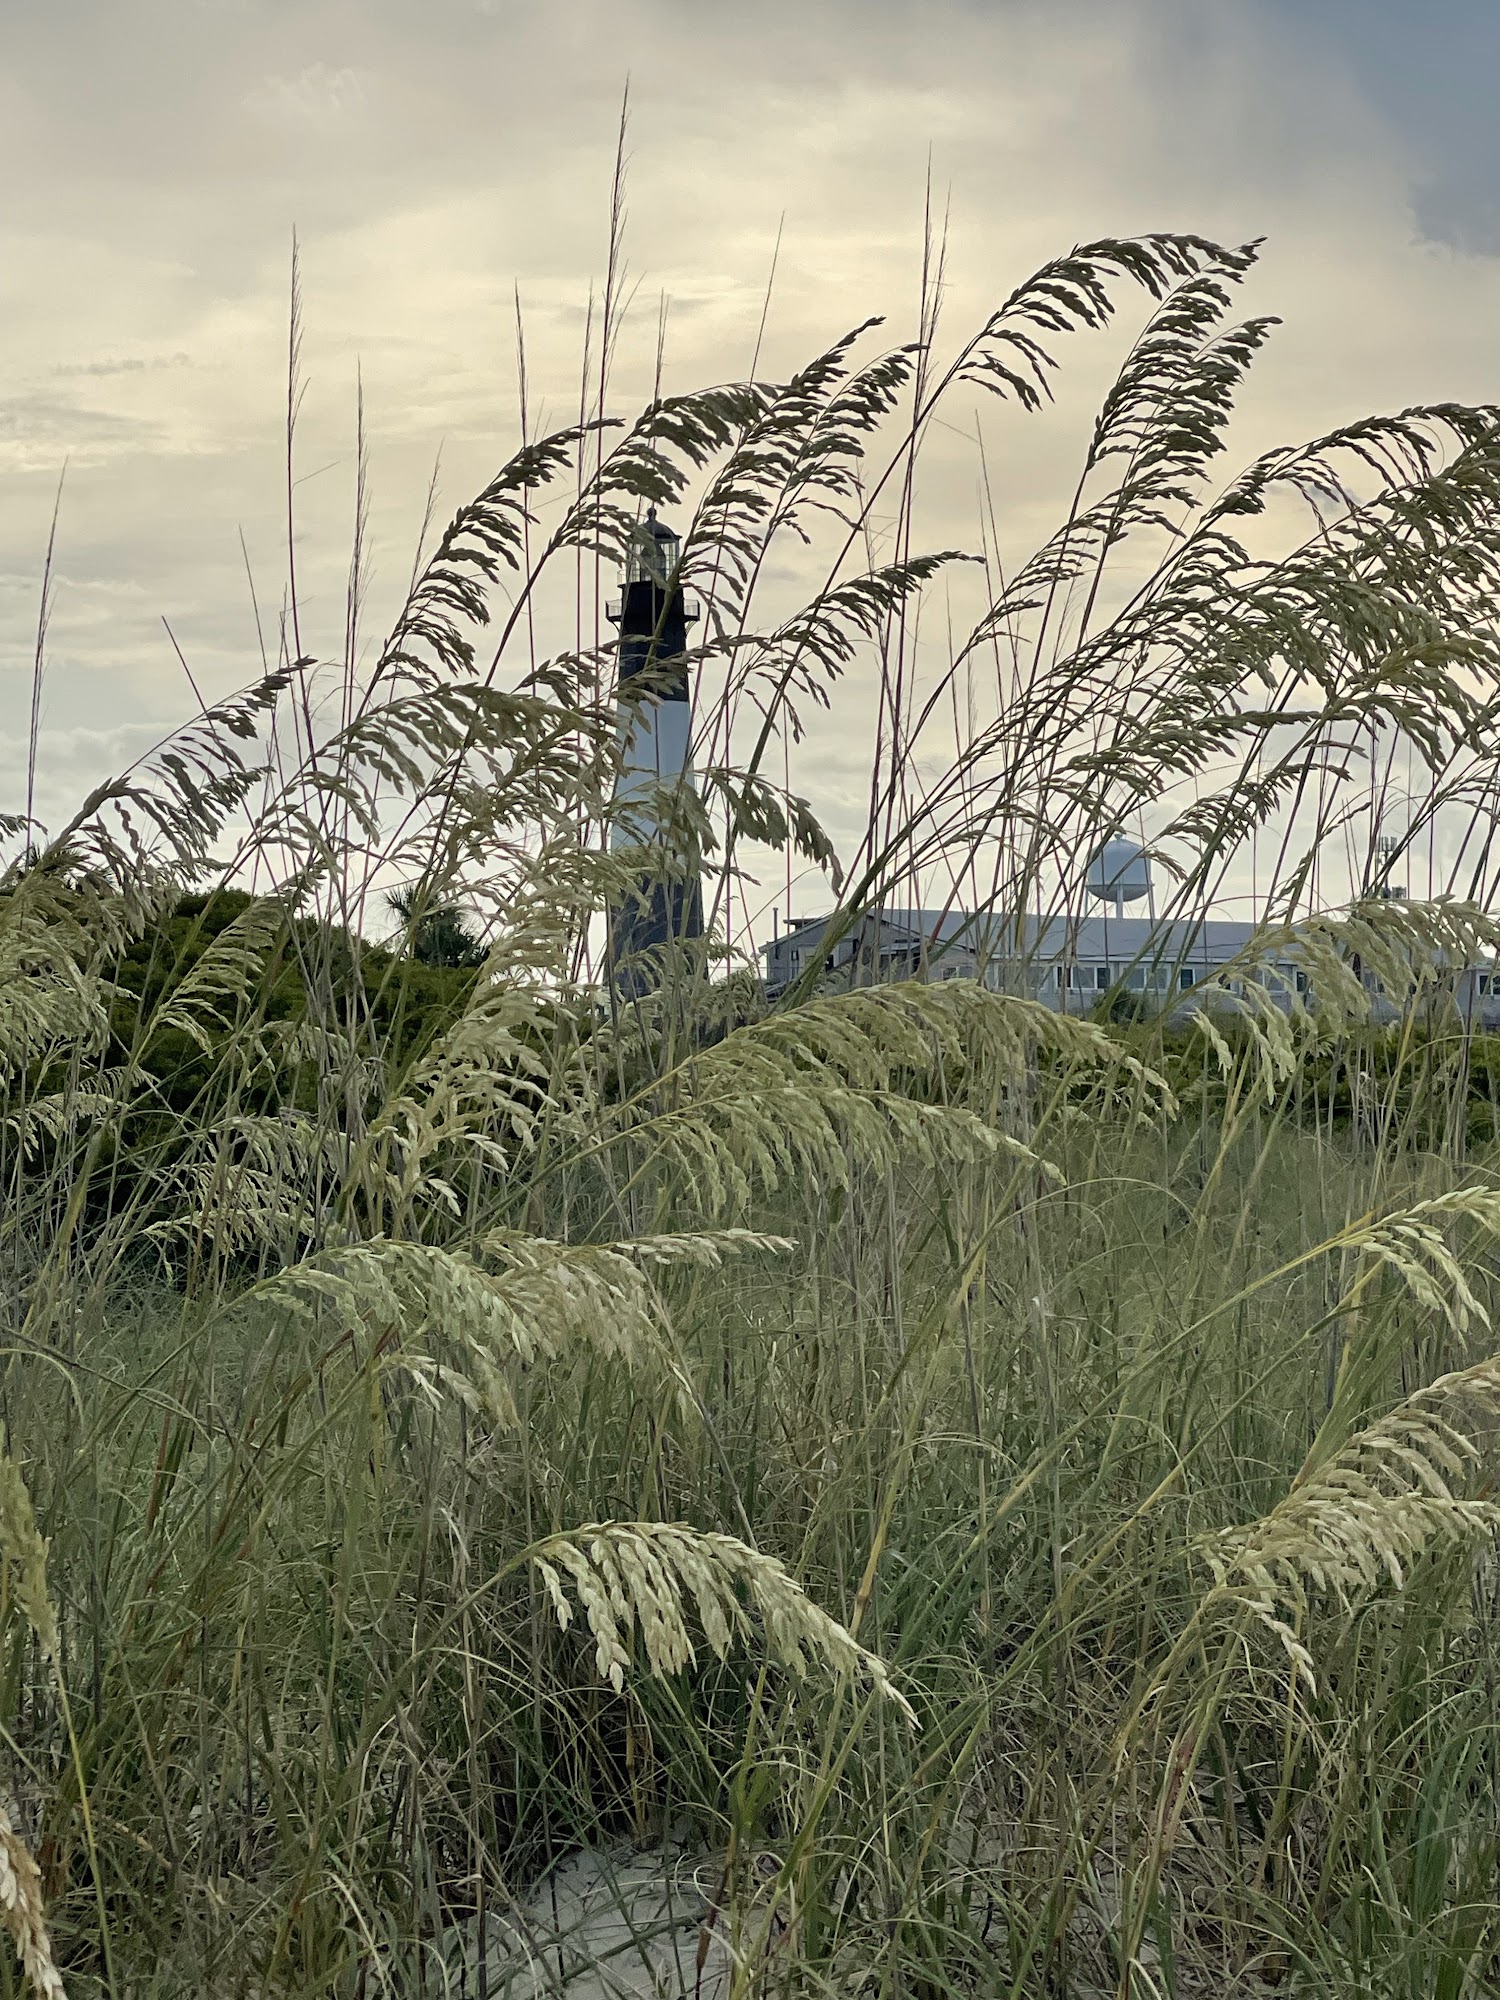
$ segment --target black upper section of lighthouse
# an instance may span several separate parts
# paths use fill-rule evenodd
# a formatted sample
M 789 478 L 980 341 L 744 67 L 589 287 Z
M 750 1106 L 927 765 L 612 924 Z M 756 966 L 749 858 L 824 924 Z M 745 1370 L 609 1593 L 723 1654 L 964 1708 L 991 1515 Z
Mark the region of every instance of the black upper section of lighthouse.
M 688 616 L 677 572 L 680 541 L 658 518 L 653 507 L 635 531 L 628 558 L 618 620 L 620 636 L 618 678 L 620 688 L 647 669 L 651 694 L 661 701 L 689 701 L 689 679 L 686 658 Z

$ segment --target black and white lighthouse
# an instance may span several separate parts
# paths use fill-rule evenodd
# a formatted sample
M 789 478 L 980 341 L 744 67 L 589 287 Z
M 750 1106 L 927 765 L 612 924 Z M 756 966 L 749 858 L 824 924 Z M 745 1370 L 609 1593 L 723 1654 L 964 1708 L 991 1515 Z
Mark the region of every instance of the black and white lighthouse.
M 654 506 L 632 534 L 617 617 L 619 630 L 617 694 L 619 741 L 623 767 L 616 784 L 611 848 L 645 850 L 648 865 L 609 913 L 610 976 L 618 994 L 635 999 L 659 984 L 665 948 L 670 942 L 698 938 L 703 932 L 701 883 L 690 867 L 684 841 L 669 827 L 676 796 L 693 782 L 690 762 L 691 706 L 686 634 L 690 618 L 678 574 L 680 539 L 656 517 Z

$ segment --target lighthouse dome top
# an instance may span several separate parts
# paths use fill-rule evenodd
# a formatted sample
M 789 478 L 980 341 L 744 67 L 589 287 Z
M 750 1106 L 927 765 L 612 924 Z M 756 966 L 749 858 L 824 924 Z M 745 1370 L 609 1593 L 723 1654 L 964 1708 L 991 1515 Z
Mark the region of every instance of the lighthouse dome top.
M 671 579 L 679 558 L 681 543 L 677 534 L 658 518 L 654 505 L 633 529 L 627 555 L 626 583 L 649 581 L 665 588 Z

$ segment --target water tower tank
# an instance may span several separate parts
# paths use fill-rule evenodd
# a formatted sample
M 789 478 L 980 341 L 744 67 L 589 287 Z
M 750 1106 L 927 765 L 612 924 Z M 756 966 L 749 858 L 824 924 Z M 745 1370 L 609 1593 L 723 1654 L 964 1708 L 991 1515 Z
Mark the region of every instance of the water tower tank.
M 1085 880 L 1086 890 L 1093 896 L 1120 906 L 1147 896 L 1151 888 L 1149 860 L 1145 852 L 1133 842 L 1122 839 L 1109 839 L 1099 845 L 1089 863 Z

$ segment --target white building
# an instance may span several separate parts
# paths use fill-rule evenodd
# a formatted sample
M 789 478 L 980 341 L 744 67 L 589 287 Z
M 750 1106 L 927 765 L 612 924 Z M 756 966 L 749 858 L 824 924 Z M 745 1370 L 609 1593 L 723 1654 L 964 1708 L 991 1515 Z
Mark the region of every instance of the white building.
M 1103 1000 L 1138 994 L 1154 1013 L 1167 1006 L 1172 995 L 1200 1006 L 1233 989 L 1240 974 L 1222 972 L 1257 936 L 1253 923 L 1221 919 L 1161 920 L 1106 911 L 1100 914 L 1010 918 L 995 914 L 891 909 L 863 916 L 831 947 L 824 943 L 831 920 L 825 916 L 797 922 L 762 950 L 767 990 L 773 997 L 816 965 L 823 974 L 857 985 L 906 978 L 978 978 L 993 990 L 1020 993 L 1071 1012 L 1090 1012 Z M 1500 1029 L 1500 968 L 1460 968 L 1453 973 L 1453 1000 L 1474 1025 Z M 1284 995 L 1308 992 L 1308 976 L 1293 958 L 1262 967 L 1258 976 Z

